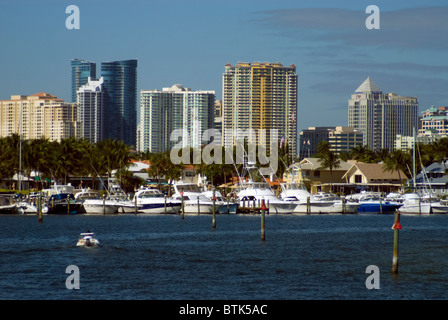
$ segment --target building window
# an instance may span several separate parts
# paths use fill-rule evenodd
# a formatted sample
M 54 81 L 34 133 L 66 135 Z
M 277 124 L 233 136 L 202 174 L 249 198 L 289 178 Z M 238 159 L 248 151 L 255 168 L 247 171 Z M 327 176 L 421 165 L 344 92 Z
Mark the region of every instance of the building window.
M 355 183 L 362 183 L 362 175 L 355 175 Z
M 314 178 L 320 178 L 320 171 L 316 170 L 318 171 L 314 171 Z

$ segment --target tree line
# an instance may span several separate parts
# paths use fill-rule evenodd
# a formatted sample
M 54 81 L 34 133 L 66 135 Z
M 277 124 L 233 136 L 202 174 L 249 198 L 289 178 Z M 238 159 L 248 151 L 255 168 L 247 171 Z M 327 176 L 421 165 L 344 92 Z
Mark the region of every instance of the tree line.
M 346 161 L 349 160 L 356 160 L 360 162 L 371 163 L 378 163 L 382 162 L 384 165 L 384 170 L 390 172 L 397 171 L 400 176 L 400 171 L 406 174 L 406 177 L 400 177 L 400 179 L 405 179 L 413 175 L 413 161 L 414 149 L 406 150 L 396 150 L 390 151 L 386 148 L 375 152 L 365 145 L 359 145 L 348 152 L 344 151 L 339 154 L 331 151 L 331 146 L 329 142 L 323 141 L 318 144 L 316 157 L 320 158 L 322 168 L 329 168 L 331 175 L 333 169 L 340 167 L 340 160 Z M 417 143 L 415 146 L 415 165 L 417 174 L 421 171 L 422 167 L 426 167 L 435 162 L 444 162 L 448 160 L 448 138 L 442 138 L 429 144 Z
M 146 182 L 141 179 L 135 178 L 129 170 L 131 159 L 142 161 L 147 159 L 151 165 L 147 171 L 148 175 L 157 179 L 160 187 L 162 178 L 168 180 L 177 180 L 182 177 L 182 172 L 185 167 L 184 163 L 178 164 L 173 164 L 170 158 L 170 151 L 160 153 L 142 152 L 133 151 L 131 147 L 121 141 L 108 139 L 95 143 L 85 138 L 67 138 L 60 141 L 51 141 L 46 138 L 22 140 L 18 134 L 0 138 L 0 181 L 12 181 L 13 176 L 20 171 L 22 175 L 29 178 L 36 175 L 40 178 L 34 182 L 34 188 L 41 189 L 50 185 L 50 181 L 54 181 L 59 184 L 65 184 L 70 181 L 70 177 L 88 177 L 92 179 L 92 188 L 99 189 L 101 178 L 117 178 L 125 191 L 131 192 Z M 194 164 L 195 172 L 207 177 L 209 183 L 216 186 L 227 182 L 241 171 L 242 164 L 225 164 L 225 149 L 221 146 L 222 164 L 213 163 L 209 164 L 204 163 L 203 159 L 194 159 L 195 152 L 190 148 L 179 150 L 177 152 L 189 152 L 190 156 L 189 163 Z M 286 142 L 279 149 L 279 159 L 281 159 L 277 175 L 281 176 L 286 169 L 291 163 Z M 232 155 L 234 163 L 238 163 L 235 158 L 236 153 L 234 148 Z

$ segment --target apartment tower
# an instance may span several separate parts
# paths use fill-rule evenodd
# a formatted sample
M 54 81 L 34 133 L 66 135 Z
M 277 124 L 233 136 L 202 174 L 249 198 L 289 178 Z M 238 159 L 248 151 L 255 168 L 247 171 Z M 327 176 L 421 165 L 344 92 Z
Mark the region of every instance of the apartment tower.
M 14 134 L 18 134 L 25 140 L 32 139 L 47 138 L 51 141 L 59 141 L 67 138 L 79 136 L 79 128 L 80 124 L 77 120 L 77 105 L 73 103 L 68 103 L 48 93 L 41 92 L 29 96 L 23 95 L 13 95 L 10 100 L 0 100 L 0 137 L 6 137 Z
M 284 66 L 280 63 L 239 63 L 234 66 L 227 64 L 223 76 L 223 86 L 222 109 L 223 145 L 228 146 L 236 145 L 236 139 L 244 138 L 237 132 L 248 132 L 251 128 L 256 135 L 248 138 L 249 143 L 256 144 L 270 150 L 272 130 L 276 129 L 278 133 L 278 142 L 283 141 L 288 144 L 290 153 L 294 157 L 297 153 L 297 89 L 298 79 L 295 65 Z M 266 134 L 264 138 L 260 135 L 260 129 L 264 129 Z
M 78 107 L 77 118 L 80 123 L 80 136 L 89 139 L 91 142 L 96 143 L 103 140 L 103 128 L 104 106 L 105 95 L 103 85 L 103 77 L 97 80 L 91 79 L 89 76 L 88 82 L 77 90 L 77 101 Z
M 182 141 L 182 147 L 187 147 L 200 148 L 202 144 L 208 144 L 212 141 L 203 141 L 205 131 L 214 128 L 215 91 L 193 91 L 189 88 L 184 88 L 181 84 L 177 84 L 161 90 L 142 90 L 140 96 L 140 121 L 138 131 L 138 151 L 163 152 L 169 150 L 179 143 L 179 138 L 175 141 L 171 141 L 171 133 L 175 130 L 183 130 Z

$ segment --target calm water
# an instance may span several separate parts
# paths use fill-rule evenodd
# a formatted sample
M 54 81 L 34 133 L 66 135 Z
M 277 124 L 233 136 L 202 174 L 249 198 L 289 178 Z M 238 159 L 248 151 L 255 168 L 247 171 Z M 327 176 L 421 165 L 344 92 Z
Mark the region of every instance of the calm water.
M 300 216 L 272 215 L 266 217 L 266 241 L 260 241 L 260 216 L 218 215 L 216 219 L 216 230 L 212 229 L 212 216 L 186 216 L 183 221 L 179 215 L 136 215 L 102 216 L 84 215 L 62 216 L 44 216 L 44 223 L 39 223 L 36 216 L 12 216 L 2 215 L 0 219 L 0 299 L 155 299 L 159 300 L 248 299 L 291 300 L 306 299 L 448 299 L 448 215 L 420 216 L 401 216 L 401 223 L 399 257 L 399 276 L 391 276 L 393 245 L 393 215 L 320 215 Z M 80 248 L 75 246 L 79 234 L 89 229 L 95 232 L 104 247 L 96 248 Z M 365 272 L 368 265 L 377 265 L 380 270 L 380 290 L 368 290 L 364 284 L 368 276 Z M 68 265 L 77 265 L 80 271 L 80 290 L 67 290 L 65 283 L 69 274 L 65 272 Z

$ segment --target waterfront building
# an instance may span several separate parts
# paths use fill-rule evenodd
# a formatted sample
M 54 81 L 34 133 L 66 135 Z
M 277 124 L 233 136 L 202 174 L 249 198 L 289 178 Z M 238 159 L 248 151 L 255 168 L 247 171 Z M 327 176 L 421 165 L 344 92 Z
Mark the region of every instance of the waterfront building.
M 223 77 L 223 86 L 222 109 L 223 145 L 228 146 L 236 145 L 236 139 L 245 138 L 236 131 L 247 132 L 252 129 L 256 135 L 248 138 L 249 143 L 256 144 L 270 150 L 271 130 L 278 130 L 278 143 L 282 140 L 288 144 L 291 156 L 295 156 L 297 152 L 297 94 L 298 78 L 295 65 L 284 66 L 280 63 L 238 63 L 234 66 L 227 63 Z M 258 134 L 262 128 L 267 131 L 264 138 Z
M 342 152 L 350 152 L 354 148 L 363 143 L 363 133 L 359 130 L 357 130 L 351 127 L 347 127 L 337 126 L 334 130 L 329 130 L 328 135 L 329 133 L 328 141 L 331 146 L 330 151 L 335 152 L 333 153 L 339 154 Z
M 330 151 L 339 154 L 344 151 L 349 152 L 355 147 L 363 143 L 363 134 L 362 132 L 351 127 L 335 126 L 337 127 L 309 127 L 308 129 L 300 131 L 299 138 L 300 150 L 299 159 L 308 158 L 317 154 L 317 148 L 320 142 L 325 141 L 329 142 L 331 146 Z
M 182 143 L 181 147 L 187 147 L 200 148 L 202 144 L 209 144 L 210 141 L 202 141 L 204 131 L 214 128 L 215 91 L 193 91 L 189 88 L 184 88 L 181 84 L 176 84 L 171 87 L 162 89 L 162 91 L 156 90 L 142 90 L 140 94 L 140 114 L 138 151 L 163 152 L 171 149 L 180 142 L 179 139 L 171 142 L 170 135 L 175 130 L 185 130 L 185 136 L 182 136 Z
M 105 103 L 103 123 L 103 139 L 115 139 L 120 140 L 131 146 L 136 146 L 137 116 L 137 59 L 131 60 L 104 62 L 101 63 L 101 76 L 103 79 L 103 85 L 105 92 Z
M 80 124 L 77 120 L 77 105 L 72 103 L 68 103 L 48 93 L 41 92 L 29 96 L 23 95 L 13 95 L 10 100 L 0 100 L 0 137 L 4 137 L 16 134 L 20 135 L 24 139 L 37 139 L 45 137 L 52 141 L 58 141 L 71 137 L 78 137 Z
M 363 140 L 363 144 L 368 146 L 371 150 L 376 151 L 387 148 L 391 151 L 394 150 L 394 142 L 397 134 L 412 136 L 413 129 L 418 130 L 418 104 L 417 97 L 411 97 L 399 96 L 395 93 L 383 93 L 375 83 L 368 77 L 354 92 L 348 102 L 348 125 L 364 133 Z
M 422 134 L 429 130 L 430 130 L 434 133 L 444 136 L 448 136 L 448 107 L 444 106 L 436 108 L 433 106 L 428 109 L 422 113 L 422 118 L 420 119 L 421 127 L 418 132 Z
M 89 76 L 88 82 L 77 90 L 77 99 L 78 109 L 77 118 L 80 123 L 79 133 L 81 137 L 89 139 L 91 142 L 96 143 L 103 140 L 103 118 L 105 99 L 105 95 L 103 85 L 103 77 L 98 80 L 91 79 Z
M 84 85 L 88 82 L 88 78 L 95 79 L 96 77 L 96 63 L 90 61 L 79 59 L 71 59 L 71 70 L 72 82 L 71 93 L 72 103 L 75 103 L 77 100 L 77 92 L 80 87 Z

